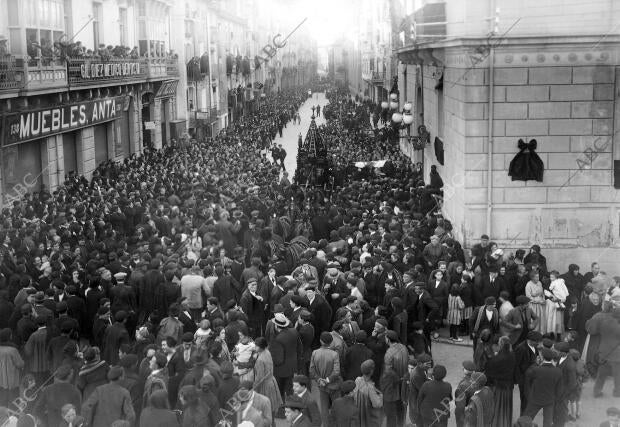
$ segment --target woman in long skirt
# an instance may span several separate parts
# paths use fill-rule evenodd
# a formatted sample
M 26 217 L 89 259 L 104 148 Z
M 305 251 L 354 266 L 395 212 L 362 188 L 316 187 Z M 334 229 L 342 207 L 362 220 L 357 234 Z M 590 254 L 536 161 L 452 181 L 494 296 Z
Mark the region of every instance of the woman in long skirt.
M 274 418 L 276 413 L 283 403 L 276 379 L 273 375 L 273 362 L 272 357 L 268 349 L 268 343 L 264 337 L 260 337 L 255 340 L 258 356 L 254 365 L 254 391 L 265 396 L 271 401 L 271 406 Z
M 530 280 L 526 285 L 525 290 L 525 294 L 530 300 L 529 306 L 532 310 L 539 320 L 535 328 L 535 330 L 543 334 L 547 333 L 546 308 L 546 299 L 545 299 L 543 286 L 539 279 L 539 274 L 533 270 L 530 274 Z
M 499 339 L 498 344 L 494 345 L 496 351 L 495 355 L 487 361 L 484 372 L 487 378 L 487 385 L 492 388 L 494 396 L 494 416 L 491 424 L 495 427 L 512 427 L 513 405 L 513 392 L 514 382 L 513 375 L 516 364 L 516 360 L 508 337 L 504 336 Z
M 545 295 L 547 298 L 546 312 L 547 318 L 547 333 L 553 333 L 559 342 L 560 338 L 564 331 L 564 311 L 566 307 L 565 303 L 569 294 L 563 279 L 559 277 L 559 273 L 553 270 L 550 274 L 550 278 L 551 282 L 549 286 L 549 290 L 545 290 Z

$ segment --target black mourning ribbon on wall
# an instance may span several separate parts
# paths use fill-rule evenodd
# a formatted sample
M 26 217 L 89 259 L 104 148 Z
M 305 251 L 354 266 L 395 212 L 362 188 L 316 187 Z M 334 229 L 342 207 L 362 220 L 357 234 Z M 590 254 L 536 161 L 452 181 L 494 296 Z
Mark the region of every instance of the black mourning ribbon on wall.
M 523 181 L 534 180 L 539 182 L 543 182 L 544 163 L 535 151 L 537 147 L 537 141 L 533 138 L 528 144 L 521 139 L 519 139 L 518 143 L 519 153 L 511 160 L 509 167 L 509 174 L 514 182 L 516 180 Z

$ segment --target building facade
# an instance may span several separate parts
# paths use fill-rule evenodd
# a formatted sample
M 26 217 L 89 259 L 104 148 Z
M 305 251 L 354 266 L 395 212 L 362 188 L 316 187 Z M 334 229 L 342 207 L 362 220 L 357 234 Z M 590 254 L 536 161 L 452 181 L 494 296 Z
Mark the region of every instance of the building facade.
M 538 2 L 531 0 L 516 3 L 502 0 L 441 2 L 445 15 L 434 21 L 429 13 L 421 20 L 444 30 L 419 38 L 421 26 L 415 26 L 415 15 L 397 25 L 404 44 L 396 50 L 403 70 L 416 76 L 407 86 L 416 96 L 409 95 L 423 124 L 430 133 L 429 144 L 420 152 L 405 146 L 405 151 L 424 161 L 425 177 L 435 164 L 444 182 L 443 214 L 453 222 L 455 235 L 471 247 L 484 232 L 506 249 L 541 245 L 549 266 L 565 269 L 571 260 L 586 270 L 592 260 L 598 260 L 610 274 L 620 272 L 615 260 L 620 253 L 620 124 L 619 58 L 620 46 L 617 25 L 620 20 L 620 4 L 600 0 L 588 3 L 586 11 L 582 4 L 566 4 L 560 1 Z M 525 151 L 535 150 L 544 165 L 543 180 L 513 180 L 509 173 L 510 163 L 520 151 L 519 139 Z M 428 1 L 422 7 L 437 7 L 437 2 Z
M 361 73 L 364 84 L 362 95 L 378 103 L 386 100 L 392 84 L 392 76 L 396 65 L 395 58 L 392 53 L 393 49 L 393 38 L 391 13 L 392 1 L 386 0 L 375 1 L 371 0 L 364 0 L 359 3 L 358 13 L 359 17 L 358 48 L 361 59 Z
M 0 34 L 5 35 L 0 58 L 0 159 L 1 163 L 0 184 L 3 206 L 29 192 L 42 190 L 53 191 L 71 174 L 85 175 L 89 179 L 98 165 L 108 160 L 120 161 L 148 147 L 161 148 L 174 136 L 176 113 L 176 91 L 178 83 L 178 58 L 169 52 L 169 14 L 170 2 L 154 0 L 125 1 L 29 0 L 8 0 L 0 3 Z

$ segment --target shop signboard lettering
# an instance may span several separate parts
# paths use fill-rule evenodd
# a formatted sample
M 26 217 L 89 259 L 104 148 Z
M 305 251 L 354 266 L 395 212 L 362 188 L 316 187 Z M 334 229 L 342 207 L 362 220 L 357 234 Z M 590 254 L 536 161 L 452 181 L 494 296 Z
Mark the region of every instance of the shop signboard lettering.
M 117 104 L 122 105 L 122 99 L 116 97 L 103 99 L 28 111 L 7 115 L 4 125 L 4 145 L 7 146 L 82 128 L 118 118 Z
M 120 63 L 86 63 L 80 65 L 80 74 L 83 79 L 110 78 L 132 76 L 141 74 L 140 63 L 138 62 L 124 62 Z

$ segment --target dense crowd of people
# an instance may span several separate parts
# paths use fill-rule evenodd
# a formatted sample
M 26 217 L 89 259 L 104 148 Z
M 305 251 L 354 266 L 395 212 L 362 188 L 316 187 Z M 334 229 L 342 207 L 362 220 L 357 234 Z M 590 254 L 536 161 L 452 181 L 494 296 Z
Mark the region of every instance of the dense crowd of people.
M 453 236 L 451 223 L 436 213 L 442 185 L 436 170 L 426 184 L 419 165 L 414 165 L 392 144 L 370 131 L 370 114 L 377 107 L 332 88 L 326 90 L 330 104 L 322 107 L 327 123 L 320 127 L 333 161 L 334 185 L 315 189 L 289 182 L 281 171 L 285 163 L 269 156 L 275 136 L 293 119 L 309 95 L 305 87 L 268 96 L 258 112 L 239 119 L 215 137 L 132 156 L 121 164 L 103 163 L 90 180 L 71 176 L 58 191 L 31 193 L 1 212 L 0 228 L 0 425 L 60 426 L 272 426 L 279 417 L 292 426 L 403 426 L 406 419 L 418 426 L 446 426 L 452 414 L 460 426 L 529 426 L 541 410 L 544 426 L 560 426 L 580 416 L 580 390 L 586 377 L 595 378 L 594 397 L 601 396 L 606 378 L 613 377 L 615 397 L 620 396 L 620 278 L 608 278 L 595 262 L 584 276 L 573 263 L 565 274 L 549 269 L 539 246 L 507 254 L 485 235 L 467 252 Z M 447 370 L 432 347 L 446 326 L 453 343 L 472 338 L 473 355 L 463 362 L 463 379 L 454 386 L 446 381 Z M 383 168 L 355 168 L 355 161 L 388 160 Z M 512 410 L 515 384 L 519 388 L 520 410 Z M 609 408 L 609 425 L 619 420 L 620 410 Z

